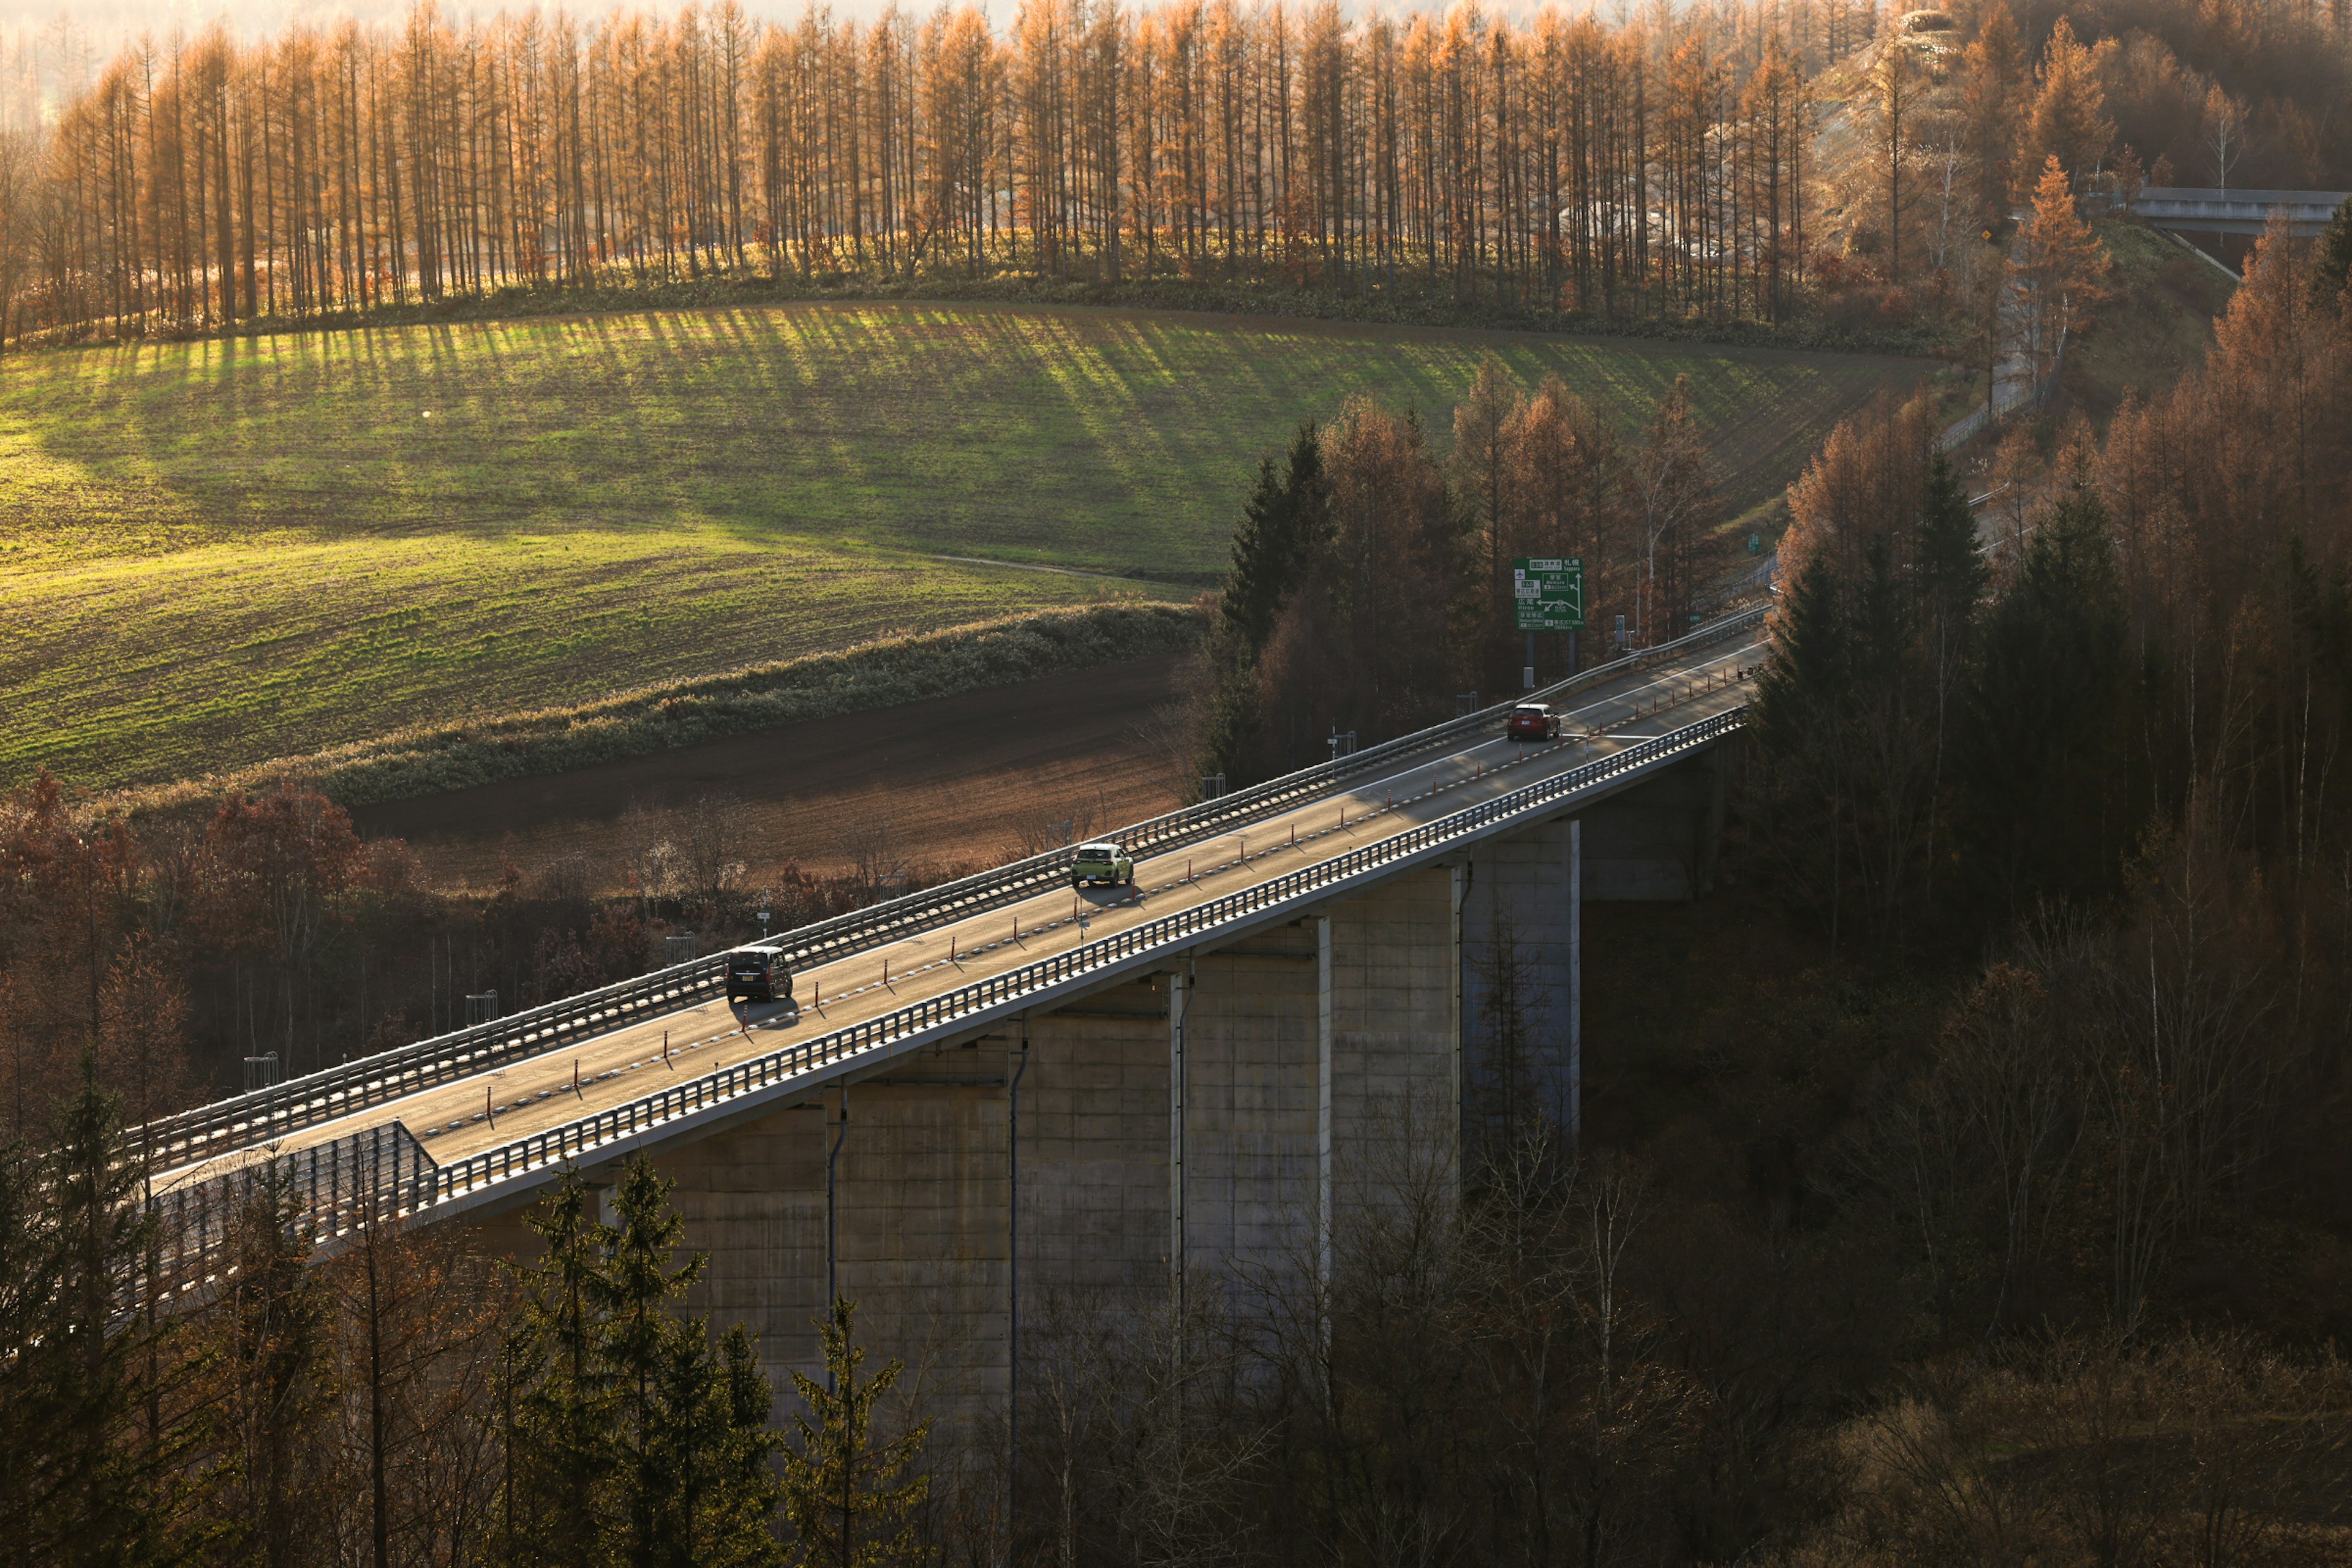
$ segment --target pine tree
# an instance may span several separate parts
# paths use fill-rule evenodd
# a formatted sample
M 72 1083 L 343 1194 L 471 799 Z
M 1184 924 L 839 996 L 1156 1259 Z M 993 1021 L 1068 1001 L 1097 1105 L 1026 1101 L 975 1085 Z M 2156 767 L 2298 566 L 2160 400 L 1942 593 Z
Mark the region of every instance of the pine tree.
M 0 1406 L 8 1415 L 0 1425 L 0 1524 L 12 1542 L 26 1544 L 47 1538 L 63 1481 L 59 1436 L 64 1426 L 54 1341 L 48 1335 L 57 1317 L 61 1258 L 54 1215 L 45 1202 L 41 1167 L 20 1145 L 0 1149 Z M 11 1562 L 37 1558 L 37 1551 L 22 1555 L 13 1547 L 1 1556 Z
M 1234 785 L 1245 783 L 1244 761 L 1260 725 L 1259 660 L 1330 527 L 1331 500 L 1319 430 L 1311 421 L 1298 426 L 1280 469 L 1272 456 L 1264 459 L 1232 547 L 1231 564 L 1219 600 L 1219 615 L 1202 654 L 1204 695 L 1193 720 L 1194 751 L 1202 773 L 1224 773 Z
M 194 1421 L 171 1432 L 145 1432 L 140 1416 L 150 1397 L 169 1394 L 184 1370 L 166 1352 L 173 1326 L 137 1309 L 152 1226 L 139 1205 L 140 1167 L 123 1147 L 119 1100 L 102 1087 L 95 1057 L 84 1055 L 81 1089 L 59 1108 L 53 1149 L 29 1194 L 21 1185 L 0 1215 L 0 1242 L 36 1272 L 8 1280 L 10 1334 L 31 1332 L 6 1369 L 8 1438 L 24 1468 L 0 1485 L 11 1504 L 6 1547 L 12 1561 L 126 1568 L 173 1560 L 179 1553 L 173 1478 L 203 1430 Z M 14 1166 L 20 1184 L 28 1168 Z
M 631 1160 L 614 1194 L 614 1224 L 606 1255 L 593 1281 L 592 1300 L 604 1326 L 596 1349 L 611 1394 L 618 1560 L 637 1568 L 676 1561 L 691 1544 L 690 1519 L 678 1517 L 693 1493 L 691 1418 L 698 1414 L 708 1335 L 695 1333 L 667 1310 L 671 1299 L 682 1295 L 702 1273 L 706 1260 L 698 1254 L 673 1267 L 672 1258 L 683 1234 L 683 1221 L 666 1202 L 668 1186 L 646 1160 Z
M 508 1433 L 504 1557 L 509 1563 L 562 1568 L 592 1561 L 605 1530 L 612 1463 L 610 1425 L 611 1393 L 599 1355 L 595 1306 L 603 1260 L 614 1234 L 593 1215 L 594 1191 L 576 1170 L 567 1170 L 553 1191 L 527 1221 L 546 1245 L 543 1255 L 524 1276 L 523 1322 L 510 1350 L 514 1412 Z
M 1807 895 L 1827 913 L 1834 949 L 1842 911 L 1843 851 L 1850 791 L 1845 774 L 1853 665 L 1843 587 L 1824 556 L 1814 556 L 1802 562 L 1785 583 L 1771 619 L 1771 652 L 1758 678 L 1754 723 L 1759 751 L 1770 784 L 1772 840 L 1800 847 L 1788 860 L 1790 873 L 1815 883 Z
M 1930 455 L 1917 521 L 1914 554 L 1923 612 L 1924 661 L 1933 689 L 1935 749 L 1925 858 L 1927 866 L 1927 900 L 1932 904 L 1938 857 L 1945 847 L 1945 786 L 1953 707 L 1975 638 L 1978 609 L 1990 578 L 1966 489 L 1947 454 L 1938 448 Z
M 764 1463 L 775 1442 L 766 1431 L 771 1398 L 741 1327 L 730 1332 L 724 1357 L 714 1353 L 705 1319 L 676 1316 L 668 1305 L 700 1278 L 708 1259 L 698 1253 L 672 1265 L 685 1226 L 667 1200 L 671 1184 L 640 1156 L 630 1162 L 614 1194 L 613 1241 L 593 1291 L 604 1327 L 598 1349 L 613 1394 L 615 1503 L 614 1557 L 633 1568 L 703 1568 L 771 1562 L 779 1552 L 767 1529 L 779 1491 Z
M 927 1420 L 887 1442 L 874 1442 L 873 1423 L 876 1405 L 896 1382 L 902 1365 L 895 1360 L 861 1383 L 858 1371 L 867 1354 L 854 1338 L 855 1303 L 839 1298 L 820 1327 L 828 1383 L 793 1374 L 808 1413 L 795 1417 L 798 1439 L 782 1449 L 784 1510 L 797 1536 L 793 1561 L 808 1568 L 880 1568 L 911 1562 L 915 1554 L 911 1512 L 928 1494 L 928 1477 L 900 1479 L 918 1458 L 929 1431 Z
M 1922 596 L 1935 613 L 1965 616 L 1980 598 L 1990 575 L 1980 548 L 1976 522 L 1958 473 L 1946 453 L 1939 449 L 1930 455 L 1916 529 L 1916 553 Z
M 2019 573 L 1990 610 L 1967 700 L 1966 810 L 1972 871 L 1988 897 L 2007 913 L 2024 912 L 2040 898 L 2082 899 L 2108 888 L 2138 822 L 2122 778 L 2126 625 L 2105 507 L 2087 484 L 2079 481 L 2043 518 L 2031 538 Z
M 1279 476 L 1274 458 L 1265 458 L 1231 549 L 1231 564 L 1219 604 L 1223 618 L 1239 634 L 1252 661 L 1263 651 L 1284 605 L 1294 591 L 1307 553 L 1328 524 L 1329 500 L 1317 426 L 1303 422 L 1295 434 Z
M 513 1351 L 507 1561 L 554 1564 L 608 1562 L 641 1568 L 759 1568 L 781 1557 L 772 1526 L 782 1490 L 768 1464 L 780 1440 L 767 1429 L 772 1396 L 746 1332 L 738 1326 L 715 1348 L 705 1318 L 678 1315 L 673 1305 L 707 1266 L 701 1254 L 677 1259 L 684 1223 L 667 1201 L 671 1186 L 642 1155 L 629 1162 L 613 1195 L 614 1224 L 591 1216 L 594 1190 L 569 1173 L 530 1223 L 549 1244 L 546 1255 L 526 1277 L 525 1331 Z
M 307 1556 L 309 1510 L 319 1503 L 313 1465 L 320 1447 L 320 1423 L 328 1407 L 329 1299 L 320 1278 L 311 1268 L 311 1247 L 296 1227 L 301 1207 L 289 1182 L 276 1167 L 268 1166 L 231 1218 L 234 1267 L 211 1324 L 219 1340 L 220 1403 L 234 1445 L 235 1461 L 208 1500 L 221 1535 L 270 1568 L 289 1568 Z
M 731 1327 L 719 1343 L 717 1369 L 698 1378 L 699 1401 L 698 1487 L 692 1511 L 698 1563 L 722 1568 L 749 1568 L 782 1560 L 772 1524 L 783 1499 L 783 1488 L 772 1461 L 784 1440 L 768 1426 L 773 1404 L 772 1387 L 758 1363 L 751 1334 L 740 1324 Z

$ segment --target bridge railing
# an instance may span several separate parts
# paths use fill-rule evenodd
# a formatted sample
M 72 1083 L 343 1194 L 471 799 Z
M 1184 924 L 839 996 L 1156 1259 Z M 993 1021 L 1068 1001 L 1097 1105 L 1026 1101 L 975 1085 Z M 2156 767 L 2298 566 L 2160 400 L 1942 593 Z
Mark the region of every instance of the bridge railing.
M 158 1120 L 133 1136 L 159 1168 L 173 1168 L 275 1138 L 721 994 L 725 983 L 724 953 L 689 962 Z M 1760 605 L 1727 615 L 1682 637 L 1594 668 L 1523 696 L 1274 780 L 1157 816 L 1112 834 L 1139 859 L 1220 836 L 1293 808 L 1353 779 L 1433 749 L 1454 746 L 1496 729 L 1517 700 L 1549 700 L 1675 659 L 1755 629 L 1767 613 Z M 1075 851 L 1066 847 L 806 926 L 761 944 L 780 950 L 793 969 L 826 962 L 1035 895 L 1063 882 Z
M 919 1033 L 966 1019 L 1160 948 L 1171 948 L 1238 920 L 1312 894 L 1336 892 L 1355 879 L 1528 811 L 1704 746 L 1745 723 L 1745 708 L 1719 714 L 1325 861 L 906 1006 L 448 1163 L 436 1165 L 401 1125 L 366 1130 L 336 1142 L 268 1159 L 158 1197 L 151 1205 L 171 1243 L 160 1284 L 170 1291 L 188 1289 L 220 1273 L 233 1239 L 226 1219 L 264 1171 L 297 1200 L 296 1232 L 316 1247 L 367 1221 L 403 1218 L 488 1185 L 583 1155 L 665 1123 Z
M 434 1160 L 403 1123 L 396 1120 L 301 1150 L 273 1155 L 264 1153 L 194 1183 L 154 1195 L 146 1206 L 155 1226 L 150 1280 L 165 1293 L 198 1285 L 232 1264 L 242 1226 L 283 1224 L 287 1201 L 295 1205 L 294 1226 L 312 1247 L 373 1221 L 388 1221 L 434 1202 Z
M 1156 949 L 1174 947 L 1240 919 L 1314 893 L 1334 891 L 1350 881 L 1493 825 L 1709 743 L 1745 724 L 1743 707 L 1605 756 L 1496 798 L 1276 879 L 1085 943 L 1070 950 L 713 1072 L 606 1110 L 439 1166 L 430 1176 L 433 1201 L 444 1201 L 481 1186 L 584 1153 L 680 1117 L 919 1033 L 956 1023 Z
M 457 1079 L 465 1077 L 724 993 L 725 956 L 718 953 L 469 1027 L 152 1121 L 133 1134 L 134 1146 L 148 1154 L 157 1169 L 173 1169 L 224 1152 L 257 1144 Z
M 1665 662 L 1760 626 L 1767 607 L 1753 606 L 1732 613 L 1676 640 L 1620 658 L 1528 694 L 1307 769 L 1108 833 L 1139 859 L 1202 841 L 1292 809 L 1347 781 L 1433 749 L 1454 745 L 1498 728 L 1517 701 L 1547 700 Z M 1063 882 L 1075 850 L 1059 848 L 785 933 L 775 941 L 793 968 L 826 961 L 1031 896 Z

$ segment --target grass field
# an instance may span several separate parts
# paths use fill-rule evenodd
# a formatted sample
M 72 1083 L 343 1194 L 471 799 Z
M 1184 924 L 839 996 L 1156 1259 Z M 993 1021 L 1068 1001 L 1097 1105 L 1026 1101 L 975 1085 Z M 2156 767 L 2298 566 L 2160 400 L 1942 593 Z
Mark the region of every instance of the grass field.
M 1630 426 L 1679 374 L 1715 437 L 1722 491 L 1736 509 L 1783 485 L 1833 421 L 1884 384 L 1906 384 L 1927 368 L 1916 361 L 1651 342 L 1093 309 L 879 304 L 635 313 L 43 353 L 0 364 L 0 788 L 44 765 L 91 787 L 182 776 L 363 737 L 396 725 L 581 700 L 610 689 L 1118 591 L 1185 598 L 1213 578 L 1254 461 L 1302 417 L 1327 417 L 1358 390 L 1415 405 L 1439 429 L 1486 351 L 1529 382 L 1554 371 Z M 938 560 L 941 555 L 1068 568 L 1147 583 Z

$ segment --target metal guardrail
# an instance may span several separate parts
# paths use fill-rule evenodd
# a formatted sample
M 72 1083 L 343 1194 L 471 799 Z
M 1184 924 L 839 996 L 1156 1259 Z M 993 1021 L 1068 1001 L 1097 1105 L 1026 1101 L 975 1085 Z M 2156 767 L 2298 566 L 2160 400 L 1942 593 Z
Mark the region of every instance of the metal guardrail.
M 399 1124 L 269 1161 L 302 1203 L 296 1231 L 313 1246 L 326 1244 L 362 1223 L 406 1217 L 488 1185 L 561 1163 L 809 1071 L 996 1008 L 1309 895 L 1329 896 L 1353 881 L 1516 816 L 1689 752 L 1744 725 L 1744 706 L 1578 766 L 1507 795 L 1284 876 L 506 1144 L 436 1166 L 418 1145 L 408 1160 L 373 1145 L 358 1157 L 377 1162 L 373 1192 L 353 1190 L 341 1174 L 358 1166 L 333 1150 L 389 1131 L 414 1146 Z M 159 1197 L 152 1205 L 175 1241 L 158 1281 L 168 1290 L 189 1289 L 219 1272 L 214 1258 L 229 1242 L 222 1202 L 194 1188 Z M 232 1197 L 256 1180 L 249 1167 L 203 1183 Z
M 205 1278 L 207 1261 L 235 1247 L 237 1227 L 259 1203 L 274 1205 L 289 1195 L 299 1202 L 297 1227 L 312 1247 L 371 1222 L 388 1220 L 433 1202 L 436 1162 L 403 1123 L 396 1121 L 299 1151 L 263 1157 L 152 1198 L 146 1207 L 156 1223 L 152 1279 L 169 1288 L 184 1288 Z
M 1356 752 L 1102 835 L 1118 841 L 1138 859 L 1184 847 L 1284 812 L 1330 791 L 1335 785 L 1431 749 L 1448 746 L 1499 726 L 1518 700 L 1545 700 L 1671 659 L 1759 625 L 1768 607 L 1759 605 L 1727 616 L 1679 639 L 1643 650 L 1523 695 Z M 1029 897 L 1061 884 L 1075 850 L 1059 848 L 780 935 L 764 945 L 777 947 L 796 970 Z
M 693 1005 L 724 992 L 723 952 L 329 1068 L 158 1120 L 134 1132 L 133 1141 L 161 1168 L 174 1168 L 236 1148 L 250 1146 L 667 1011 Z M 1550 700 L 1665 662 L 1760 625 L 1767 605 L 1735 612 L 1677 639 L 1626 656 L 1514 699 L 1324 763 L 1147 820 L 1112 834 L 1139 859 L 1219 836 L 1317 798 L 1344 782 L 1433 749 L 1454 745 L 1499 725 L 1517 701 Z M 1034 895 L 1062 883 L 1075 851 L 1066 847 L 785 932 L 759 945 L 778 949 L 794 970 L 829 961 Z
M 438 1167 L 432 1174 L 433 1202 L 444 1201 L 479 1186 L 580 1154 L 664 1122 L 907 1037 L 954 1023 L 1159 947 L 1168 946 L 1310 893 L 1330 893 L 1345 883 L 1506 819 L 1703 746 L 1745 724 L 1744 706 L 1571 769 L 1495 799 L 1294 872 L 893 1011 L 590 1116 Z
M 395 1049 L 152 1121 L 132 1134 L 132 1147 L 148 1154 L 158 1170 L 174 1168 L 227 1151 L 257 1144 L 459 1078 L 479 1072 L 634 1021 L 695 1003 L 725 990 L 724 954 L 715 954 L 463 1030 Z

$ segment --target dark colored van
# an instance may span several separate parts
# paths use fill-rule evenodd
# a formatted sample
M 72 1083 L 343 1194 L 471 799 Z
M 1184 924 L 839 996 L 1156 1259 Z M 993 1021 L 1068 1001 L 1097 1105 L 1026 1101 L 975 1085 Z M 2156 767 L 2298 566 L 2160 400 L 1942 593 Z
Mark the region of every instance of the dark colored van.
M 727 957 L 727 999 L 731 1003 L 740 999 L 762 1002 L 790 1001 L 793 995 L 793 978 L 781 952 L 772 949 L 748 948 L 730 952 Z

